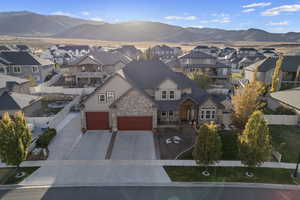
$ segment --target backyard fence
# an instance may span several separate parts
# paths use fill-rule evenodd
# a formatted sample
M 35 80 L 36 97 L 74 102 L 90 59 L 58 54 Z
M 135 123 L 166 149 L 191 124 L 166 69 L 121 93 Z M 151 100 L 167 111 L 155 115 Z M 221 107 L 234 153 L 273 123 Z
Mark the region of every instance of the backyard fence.
M 264 119 L 265 119 L 268 125 L 296 125 L 298 124 L 298 120 L 299 116 L 297 115 L 264 115 Z

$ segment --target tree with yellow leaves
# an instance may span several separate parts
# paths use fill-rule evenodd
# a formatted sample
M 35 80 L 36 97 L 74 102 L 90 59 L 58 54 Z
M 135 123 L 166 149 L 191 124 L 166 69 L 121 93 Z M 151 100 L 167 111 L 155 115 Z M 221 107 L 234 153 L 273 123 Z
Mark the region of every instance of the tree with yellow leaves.
M 277 61 L 276 60 L 276 64 L 272 77 L 272 81 L 271 92 L 276 92 L 279 88 L 280 79 L 281 65 L 282 67 L 284 57 L 281 55 L 279 55 L 279 57 Z

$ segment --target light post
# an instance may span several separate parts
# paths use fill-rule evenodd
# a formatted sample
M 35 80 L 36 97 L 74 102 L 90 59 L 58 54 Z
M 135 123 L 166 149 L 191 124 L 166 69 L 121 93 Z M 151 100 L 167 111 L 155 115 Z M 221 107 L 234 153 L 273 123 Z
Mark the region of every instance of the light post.
M 296 168 L 294 172 L 294 177 L 297 178 L 298 174 L 298 169 L 300 161 L 300 151 L 299 154 L 297 163 Z

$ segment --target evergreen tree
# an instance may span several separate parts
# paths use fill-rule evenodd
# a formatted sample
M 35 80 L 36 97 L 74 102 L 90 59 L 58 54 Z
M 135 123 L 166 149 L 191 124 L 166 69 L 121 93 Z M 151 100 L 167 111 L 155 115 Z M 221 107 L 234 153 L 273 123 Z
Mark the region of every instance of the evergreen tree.
M 281 67 L 283 62 L 283 58 L 284 59 L 282 55 L 281 54 L 276 62 L 276 64 L 272 77 L 272 81 L 271 92 L 275 92 L 279 89 L 280 75 Z
M 206 166 L 206 167 L 211 164 L 214 164 L 219 161 L 220 158 L 222 153 L 221 148 L 222 148 L 221 139 L 218 133 L 216 124 L 212 122 L 210 124 L 206 124 L 202 125 L 198 131 L 197 141 L 196 142 L 193 153 L 193 156 L 196 161 L 197 164 L 200 165 Z
M 260 165 L 264 162 L 269 160 L 272 151 L 271 138 L 269 133 L 269 129 L 263 117 L 263 113 L 260 111 L 255 111 L 251 116 L 248 121 L 246 125 L 245 129 L 239 137 L 239 151 L 241 162 L 245 165 L 249 167 L 255 167 Z
M 15 165 L 19 168 L 20 163 L 26 159 L 28 152 L 28 148 L 31 142 L 31 138 L 32 136 L 30 131 L 27 126 L 25 118 L 23 113 L 17 112 L 14 120 L 11 119 L 8 113 L 4 113 L 2 120 L 0 122 L 0 160 L 8 165 Z

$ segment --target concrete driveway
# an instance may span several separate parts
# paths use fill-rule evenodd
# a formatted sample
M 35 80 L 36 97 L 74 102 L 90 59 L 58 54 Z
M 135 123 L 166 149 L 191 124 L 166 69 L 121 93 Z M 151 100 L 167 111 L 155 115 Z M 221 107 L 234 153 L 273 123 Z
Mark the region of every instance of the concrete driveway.
M 111 136 L 112 134 L 107 131 L 99 131 L 95 132 L 88 132 L 84 134 L 80 141 L 76 146 L 68 158 L 68 160 L 104 160 L 107 152 L 107 149 L 110 143 Z
M 156 159 L 155 148 L 154 144 L 153 133 L 150 131 L 119 131 L 117 134 L 113 147 L 111 158 L 113 160 L 152 160 Z

